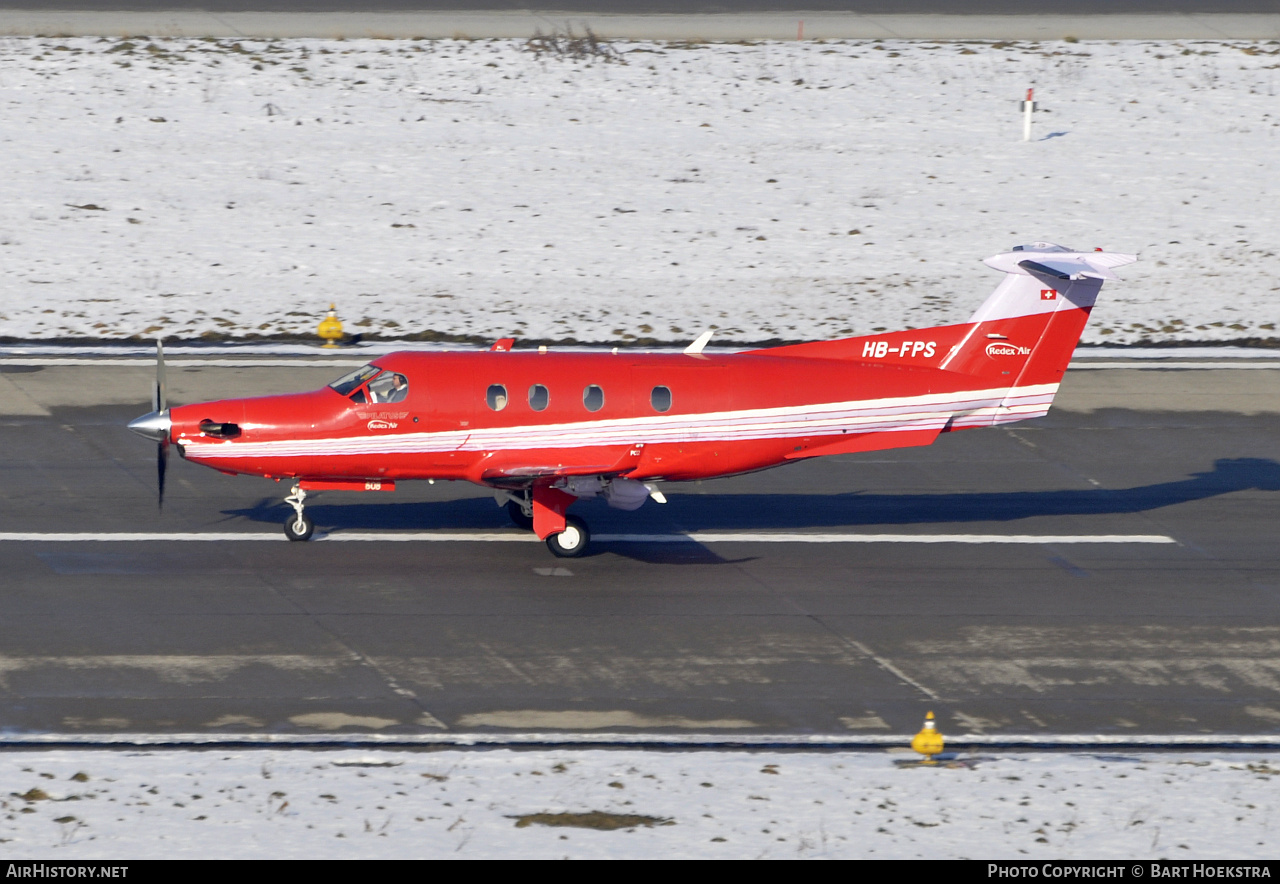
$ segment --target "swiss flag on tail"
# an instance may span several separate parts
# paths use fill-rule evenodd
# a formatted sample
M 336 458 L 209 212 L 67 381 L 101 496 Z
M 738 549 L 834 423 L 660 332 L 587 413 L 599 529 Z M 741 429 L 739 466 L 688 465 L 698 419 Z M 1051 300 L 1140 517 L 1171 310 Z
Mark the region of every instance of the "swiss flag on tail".
M 1055 300 L 1057 297 L 1057 291 L 1053 289 L 1041 289 L 1040 294 L 1041 300 Z

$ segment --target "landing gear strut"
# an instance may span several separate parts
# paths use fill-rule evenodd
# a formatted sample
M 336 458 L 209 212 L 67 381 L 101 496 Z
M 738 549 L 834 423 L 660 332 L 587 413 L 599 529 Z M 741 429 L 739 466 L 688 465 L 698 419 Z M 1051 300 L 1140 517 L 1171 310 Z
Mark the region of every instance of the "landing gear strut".
M 498 504 L 505 508 L 512 522 L 521 530 L 533 530 L 545 543 L 556 557 L 580 557 L 587 551 L 591 534 L 582 518 L 565 515 L 565 510 L 578 499 L 575 495 L 556 487 L 536 485 L 520 491 L 499 490 L 494 493 Z
M 506 509 L 509 516 L 514 525 L 523 530 L 529 531 L 533 530 L 533 518 L 531 504 L 523 504 L 515 500 L 509 500 L 506 505 Z
M 502 495 L 507 497 L 507 516 L 511 517 L 512 523 L 522 531 L 534 531 L 534 495 L 528 488 L 523 491 L 503 491 Z
M 289 496 L 284 501 L 293 507 L 295 514 L 287 518 L 284 525 L 284 532 L 289 541 L 305 541 L 310 539 L 314 532 L 314 522 L 304 514 L 304 503 L 306 496 L 306 491 L 302 489 L 300 484 L 295 484 L 292 488 Z

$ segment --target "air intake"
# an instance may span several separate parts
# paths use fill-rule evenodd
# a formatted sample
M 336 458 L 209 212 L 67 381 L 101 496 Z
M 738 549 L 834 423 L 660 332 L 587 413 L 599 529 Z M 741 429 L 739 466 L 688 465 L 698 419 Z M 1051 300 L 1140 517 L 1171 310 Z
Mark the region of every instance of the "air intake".
M 209 437 L 225 439 L 235 438 L 241 435 L 241 430 L 238 424 L 232 423 L 218 423 L 206 418 L 199 424 L 199 428 L 202 434 Z

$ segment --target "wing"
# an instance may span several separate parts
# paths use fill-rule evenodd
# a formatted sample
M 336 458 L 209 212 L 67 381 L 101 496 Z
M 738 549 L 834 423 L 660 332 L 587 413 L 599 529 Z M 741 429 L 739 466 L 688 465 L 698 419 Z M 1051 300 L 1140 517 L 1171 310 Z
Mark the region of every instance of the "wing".
M 837 454 L 847 454 L 898 448 L 926 446 L 932 444 L 940 433 L 939 429 L 885 431 L 853 435 L 787 454 L 788 460 Z
M 540 463 L 536 460 L 516 461 L 516 457 L 532 453 L 513 452 L 505 456 L 502 461 L 488 464 L 480 475 L 481 481 L 490 486 L 501 488 L 523 488 L 538 484 L 549 484 L 556 479 L 578 476 L 599 476 L 606 479 L 626 475 L 637 467 L 643 454 L 644 444 L 630 446 L 619 456 L 615 455 L 612 459 L 606 459 L 611 452 L 596 449 L 589 452 L 588 462 L 568 464 L 562 463 Z

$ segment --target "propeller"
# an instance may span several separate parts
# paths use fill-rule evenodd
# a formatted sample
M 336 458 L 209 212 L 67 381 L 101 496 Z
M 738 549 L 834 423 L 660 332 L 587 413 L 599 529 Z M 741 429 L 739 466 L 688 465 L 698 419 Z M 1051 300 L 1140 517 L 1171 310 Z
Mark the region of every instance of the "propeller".
M 157 444 L 157 476 L 158 498 L 158 510 L 162 510 L 163 504 L 169 449 L 169 441 L 167 437 Z
M 153 412 L 165 416 L 164 434 L 157 444 L 157 469 L 158 509 L 162 511 L 169 451 L 170 436 L 169 431 L 170 425 L 167 401 L 167 385 L 162 341 L 157 339 L 157 350 L 156 378 L 153 390 Z
M 157 459 L 158 507 L 162 510 L 169 450 L 171 420 L 167 402 L 167 390 L 162 341 L 157 340 L 157 365 L 155 381 L 152 392 L 152 411 L 130 422 L 127 426 L 136 433 L 157 442 Z
M 166 379 L 162 340 L 157 340 L 157 370 L 155 382 L 152 394 L 152 406 L 153 412 L 164 412 L 168 411 Z

